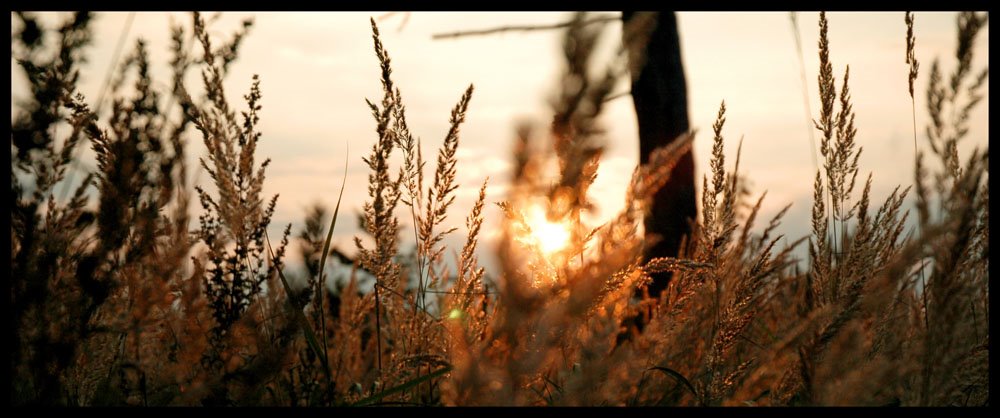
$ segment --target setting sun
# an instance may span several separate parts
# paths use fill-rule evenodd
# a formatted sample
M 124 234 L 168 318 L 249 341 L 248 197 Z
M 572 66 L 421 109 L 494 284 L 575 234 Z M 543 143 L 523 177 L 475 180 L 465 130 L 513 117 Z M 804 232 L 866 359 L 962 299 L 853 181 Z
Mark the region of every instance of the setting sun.
M 535 205 L 529 210 L 525 219 L 531 231 L 532 238 L 537 244 L 539 249 L 547 256 L 549 256 L 563 250 L 568 244 L 570 240 L 570 234 L 569 225 L 564 222 L 552 222 L 547 218 L 544 207 Z

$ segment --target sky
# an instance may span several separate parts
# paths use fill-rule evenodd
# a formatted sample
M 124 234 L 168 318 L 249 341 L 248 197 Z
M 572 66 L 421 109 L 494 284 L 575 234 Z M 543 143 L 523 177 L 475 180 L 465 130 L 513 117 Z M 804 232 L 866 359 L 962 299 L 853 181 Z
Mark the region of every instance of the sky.
M 447 223 L 459 228 L 445 243 L 458 251 L 465 237 L 464 221 L 485 178 L 489 178 L 487 203 L 504 200 L 517 124 L 526 120 L 544 128 L 552 116 L 548 104 L 563 68 L 560 52 L 561 31 L 553 30 L 434 40 L 432 34 L 508 25 L 549 24 L 568 20 L 569 12 L 468 13 L 446 12 L 391 13 L 380 12 L 264 13 L 229 12 L 208 29 L 215 39 L 227 38 L 244 18 L 254 16 L 255 23 L 225 81 L 227 97 L 240 110 L 254 74 L 260 75 L 263 98 L 257 159 L 271 158 L 264 193 L 280 195 L 271 233 L 275 235 L 286 223 L 293 223 L 293 234 L 301 230 L 307 207 L 318 202 L 332 208 L 336 202 L 347 156 L 347 182 L 334 242 L 349 253 L 358 230 L 354 217 L 367 197 L 367 169 L 362 160 L 376 139 L 375 124 L 364 101 L 381 99 L 377 58 L 373 52 L 369 17 L 377 18 L 392 63 L 394 83 L 401 89 L 411 131 L 423 141 L 425 157 L 435 154 L 447 131 L 450 111 L 470 83 L 476 87 L 461 133 L 458 155 L 458 194 Z M 818 12 L 796 13 L 807 85 L 803 81 L 793 28 L 788 12 L 747 13 L 678 12 L 682 59 L 686 70 L 690 124 L 697 132 L 694 148 L 698 189 L 710 156 L 712 127 L 721 100 L 727 105 L 725 129 L 727 169 L 731 169 L 739 139 L 743 139 L 740 173 L 750 180 L 753 201 L 764 191 L 768 192 L 757 225 L 763 225 L 786 204 L 793 204 L 778 231 L 793 240 L 808 234 L 815 167 L 811 158 L 810 119 L 818 115 L 817 81 Z M 896 185 L 912 185 L 914 161 L 913 129 L 905 57 L 905 26 L 902 12 L 828 13 L 831 56 L 838 87 L 848 64 L 861 153 L 859 178 L 874 173 L 872 195 L 881 203 Z M 92 104 L 97 99 L 123 31 L 127 53 L 139 38 L 145 39 L 152 56 L 154 85 L 165 89 L 169 80 L 169 28 L 172 21 L 191 25 L 188 13 L 97 13 L 94 43 L 88 50 L 89 63 L 82 69 L 80 90 Z M 599 205 L 594 221 L 610 218 L 623 207 L 624 191 L 638 158 L 637 122 L 628 96 L 610 102 L 601 119 L 608 132 L 607 148 L 591 196 Z M 922 127 L 928 123 L 924 93 L 932 60 L 939 57 L 946 75 L 955 68 L 955 13 L 915 13 L 916 58 L 922 63 L 915 101 L 919 148 L 928 149 Z M 989 96 L 971 116 L 969 137 L 959 145 L 960 156 L 967 156 L 974 145 L 987 146 Z M 488 205 L 480 260 L 490 269 L 500 210 Z M 621 22 L 606 24 L 596 64 L 606 63 L 620 41 Z M 987 65 L 989 26 L 976 39 L 974 69 Z M 25 94 L 25 83 L 12 59 L 12 105 Z M 192 162 L 205 148 L 194 131 L 187 139 Z M 81 155 L 82 168 L 94 167 L 89 150 Z M 210 181 L 202 171 L 190 170 L 200 184 Z M 201 84 L 197 72 L 192 72 L 188 88 Z M 624 78 L 615 92 L 628 91 Z M 803 101 L 806 87 L 811 115 Z

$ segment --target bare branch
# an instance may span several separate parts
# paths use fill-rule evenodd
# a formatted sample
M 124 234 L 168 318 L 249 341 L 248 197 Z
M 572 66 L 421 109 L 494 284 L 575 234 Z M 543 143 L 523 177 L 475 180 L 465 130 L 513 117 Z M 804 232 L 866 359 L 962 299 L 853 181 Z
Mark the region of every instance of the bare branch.
M 411 16 L 412 12 L 402 12 L 402 19 L 396 31 L 401 32 L 408 22 Z M 387 12 L 375 19 L 379 22 L 386 20 L 396 15 L 399 12 Z
M 550 30 L 570 27 L 575 24 L 586 25 L 597 23 L 605 23 L 613 21 L 621 21 L 620 15 L 603 15 L 579 22 L 573 20 L 547 25 L 516 25 L 504 26 L 486 29 L 434 34 L 431 39 L 437 39 L 456 38 L 465 36 L 486 35 L 505 32 L 516 31 L 520 31 L 524 32 L 531 31 Z

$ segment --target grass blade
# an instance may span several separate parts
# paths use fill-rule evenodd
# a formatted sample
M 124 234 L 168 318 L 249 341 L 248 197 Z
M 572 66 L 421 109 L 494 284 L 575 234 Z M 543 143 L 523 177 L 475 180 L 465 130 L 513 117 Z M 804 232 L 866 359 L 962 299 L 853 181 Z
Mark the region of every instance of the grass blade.
M 657 366 L 646 370 L 656 370 L 661 372 L 673 378 L 684 385 L 700 403 L 704 406 L 704 404 L 698 394 L 694 387 L 688 379 L 678 372 L 669 368 Z
M 327 357 L 328 350 L 326 330 L 325 311 L 323 307 L 323 300 L 325 293 L 325 286 L 324 269 L 329 253 L 330 246 L 339 212 L 339 209 L 346 184 L 349 156 L 349 143 L 345 155 L 345 164 L 344 173 L 338 199 L 325 242 L 322 251 L 322 256 L 319 263 L 318 275 L 316 281 L 319 287 L 318 291 L 315 296 L 318 305 L 321 323 L 323 349 L 323 357 L 324 365 L 328 368 L 329 359 Z M 327 380 L 329 385 L 330 375 L 329 370 L 327 370 Z
M 282 284 L 288 296 L 288 303 L 292 305 L 295 309 L 293 309 L 295 319 L 304 330 L 308 345 L 313 351 L 322 361 L 325 375 L 329 378 L 331 374 L 326 355 L 322 351 L 315 334 L 311 327 L 308 323 L 303 312 L 304 307 L 299 305 L 291 296 L 293 294 L 287 280 L 280 269 L 276 269 Z M 276 262 L 267 233 L 265 229 L 265 237 L 269 253 L 272 263 Z
M 350 406 L 364 406 L 372 404 L 387 396 L 407 390 L 431 379 L 439 377 L 451 371 L 453 366 L 449 365 L 429 374 L 421 376 L 389 389 L 383 391 L 354 403 Z
M 342 180 L 342 183 L 334 213 L 331 222 L 327 237 L 322 250 L 322 258 L 319 267 L 318 280 L 322 280 L 326 260 L 329 255 L 330 246 L 333 236 L 333 234 L 337 219 L 344 189 L 346 185 L 346 181 L 348 165 L 349 145 L 348 146 L 348 150 L 345 154 L 345 163 L 344 176 Z

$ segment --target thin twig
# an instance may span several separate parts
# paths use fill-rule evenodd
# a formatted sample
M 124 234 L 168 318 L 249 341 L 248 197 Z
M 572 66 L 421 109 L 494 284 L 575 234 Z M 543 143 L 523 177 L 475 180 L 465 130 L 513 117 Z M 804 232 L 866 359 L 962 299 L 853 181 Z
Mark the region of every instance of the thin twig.
M 374 292 L 376 308 L 375 316 L 376 324 L 376 335 L 378 368 L 380 380 L 382 375 L 382 357 L 381 334 L 380 315 L 381 317 L 380 301 L 379 288 L 382 287 L 376 275 L 375 280 Z
M 103 104 L 105 101 L 105 96 L 118 63 L 126 38 L 130 31 L 135 16 L 135 12 L 130 12 L 126 19 L 124 28 L 120 34 L 113 56 L 112 61 L 109 66 L 105 79 L 99 92 L 98 98 L 95 107 L 94 115 L 99 115 Z M 71 152 L 72 169 L 69 173 L 66 181 L 64 181 L 60 195 L 60 200 L 65 200 L 76 173 L 82 168 L 78 158 L 80 150 L 87 147 L 78 147 Z M 84 171 L 90 171 L 85 168 Z
M 426 290 L 427 293 L 441 294 L 458 295 L 493 295 L 500 294 L 497 292 L 490 292 L 486 291 L 478 292 L 462 292 L 450 291 L 430 290 Z
M 908 91 L 911 99 L 911 114 L 914 150 L 914 157 L 915 161 L 919 160 L 916 124 L 914 90 L 914 82 L 918 74 L 919 65 L 915 57 L 915 38 L 913 35 L 913 16 L 911 12 L 907 11 L 904 16 L 904 21 L 907 27 L 907 41 L 906 62 L 909 68 L 909 76 L 908 81 L 909 87 Z M 918 271 L 920 280 L 921 292 L 925 329 L 929 330 L 928 308 L 928 304 L 926 283 L 924 272 L 925 265 L 921 265 Z M 918 222 L 916 226 L 918 235 L 923 236 L 921 229 L 921 222 Z M 921 262 L 923 259 L 923 254 L 921 251 L 919 254 Z M 921 181 L 918 177 L 917 181 Z
M 406 296 L 391 288 L 387 286 L 376 281 L 374 288 L 377 293 L 380 288 L 385 291 L 389 292 L 389 295 L 398 297 L 404 301 L 408 300 Z M 435 320 L 440 320 L 429 312 L 424 306 L 419 309 L 425 314 L 431 318 Z
M 570 27 L 576 25 L 587 25 L 595 23 L 604 23 L 621 20 L 621 16 L 617 15 L 614 16 L 608 15 L 596 17 L 579 22 L 573 20 L 547 25 L 513 25 L 484 29 L 433 34 L 432 39 L 437 39 L 456 38 L 466 36 L 487 35 L 514 31 L 525 32 L 558 29 Z
M 790 12 L 790 18 L 795 41 L 800 70 L 800 77 L 803 88 L 803 101 L 807 114 L 806 113 L 807 130 L 810 138 L 811 150 L 810 156 L 815 170 L 819 169 L 816 153 L 816 147 L 811 116 L 811 108 L 809 98 L 807 78 L 802 50 L 800 35 L 797 23 L 797 16 L 796 12 Z
M 608 96 L 602 100 L 606 103 L 620 98 L 631 95 L 631 91 L 625 91 L 627 92 L 623 92 Z

